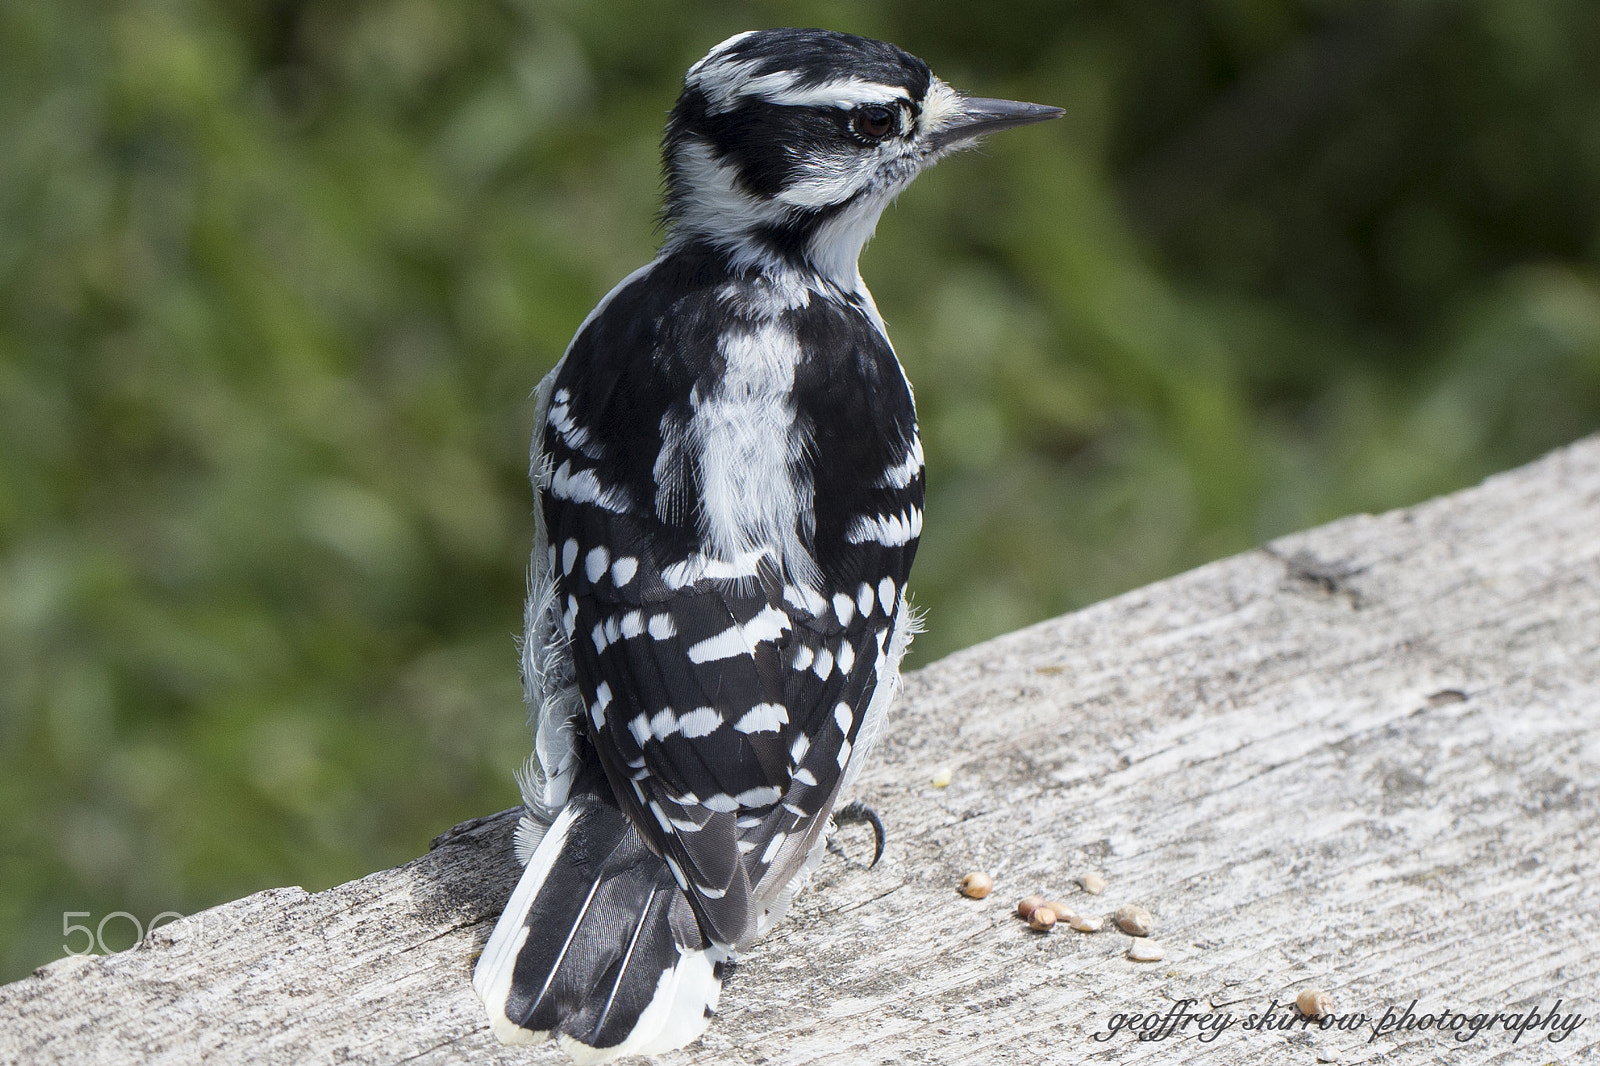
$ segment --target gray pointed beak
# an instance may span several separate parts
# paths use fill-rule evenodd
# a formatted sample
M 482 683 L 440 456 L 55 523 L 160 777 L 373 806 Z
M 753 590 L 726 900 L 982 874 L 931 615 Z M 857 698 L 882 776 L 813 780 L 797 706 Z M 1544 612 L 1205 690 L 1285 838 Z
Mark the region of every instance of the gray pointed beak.
M 988 133 L 1056 118 L 1065 114 L 1064 110 L 1058 107 L 1006 100 L 981 98 L 963 98 L 960 112 L 931 134 L 928 140 L 934 149 L 943 149 L 976 139 Z

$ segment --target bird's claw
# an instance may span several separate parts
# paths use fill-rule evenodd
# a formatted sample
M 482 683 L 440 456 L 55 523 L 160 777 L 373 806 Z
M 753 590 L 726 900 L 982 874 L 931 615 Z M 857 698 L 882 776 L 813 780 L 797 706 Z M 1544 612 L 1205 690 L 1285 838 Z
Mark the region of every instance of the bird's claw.
M 875 844 L 873 858 L 869 865 L 869 869 L 875 866 L 881 858 L 884 850 L 886 835 L 885 828 L 882 820 L 875 810 L 860 800 L 855 800 L 837 809 L 832 816 L 835 827 L 847 824 L 866 823 L 873 829 Z M 830 834 L 826 840 L 827 850 L 849 861 L 843 849 L 838 843 L 834 835 Z

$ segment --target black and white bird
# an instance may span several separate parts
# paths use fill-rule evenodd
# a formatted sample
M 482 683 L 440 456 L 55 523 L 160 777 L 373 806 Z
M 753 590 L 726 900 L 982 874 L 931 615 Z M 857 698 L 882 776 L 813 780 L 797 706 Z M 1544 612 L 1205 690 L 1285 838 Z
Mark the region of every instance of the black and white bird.
M 690 69 L 664 135 L 667 237 L 659 255 L 603 298 L 537 391 L 531 467 L 538 507 L 521 669 L 536 747 L 520 780 L 526 809 L 516 840 L 525 870 L 477 965 L 473 982 L 500 1040 L 518 1044 L 552 1036 L 580 1063 L 677 1048 L 700 1036 L 717 1004 L 726 968 L 782 915 L 821 857 L 831 814 L 880 733 L 913 625 L 905 587 L 923 523 L 924 467 L 911 391 L 856 263 L 883 210 L 926 166 L 985 133 L 1058 116 L 1059 108 L 962 96 L 932 74 L 925 63 L 890 44 L 821 29 L 744 32 L 723 42 Z

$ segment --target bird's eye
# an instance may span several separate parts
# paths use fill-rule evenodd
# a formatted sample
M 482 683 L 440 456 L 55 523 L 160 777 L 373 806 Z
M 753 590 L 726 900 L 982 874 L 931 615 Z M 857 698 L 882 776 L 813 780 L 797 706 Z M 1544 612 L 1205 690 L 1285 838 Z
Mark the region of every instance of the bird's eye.
M 888 107 L 879 105 L 868 105 L 855 109 L 852 118 L 852 129 L 859 136 L 869 141 L 880 141 L 895 129 L 895 112 Z

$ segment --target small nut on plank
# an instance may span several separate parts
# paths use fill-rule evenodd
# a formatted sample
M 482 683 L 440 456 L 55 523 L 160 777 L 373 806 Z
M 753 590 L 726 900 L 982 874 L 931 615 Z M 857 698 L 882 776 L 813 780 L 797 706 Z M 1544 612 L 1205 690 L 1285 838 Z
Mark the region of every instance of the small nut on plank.
M 1076 916 L 1076 911 L 1062 900 L 1048 900 L 1045 904 L 1054 912 L 1059 922 L 1068 922 Z
M 980 871 L 975 871 L 966 875 L 960 882 L 959 889 L 962 894 L 972 899 L 983 899 L 991 893 L 994 883 L 991 876 Z
M 1308 1018 L 1317 1019 L 1331 1015 L 1333 1011 L 1333 1001 L 1329 994 L 1320 989 L 1314 988 L 1309 988 L 1300 992 L 1296 999 L 1296 1006 L 1300 1013 Z
M 1104 920 L 1097 916 L 1083 916 L 1075 914 L 1066 919 L 1067 924 L 1076 931 L 1087 933 L 1098 933 L 1104 928 Z
M 1016 904 L 1016 914 L 1024 920 L 1030 920 L 1034 912 L 1040 907 L 1046 905 L 1045 899 L 1040 896 L 1034 895 L 1023 898 Z
M 1084 891 L 1093 895 L 1097 895 L 1103 892 L 1107 883 L 1103 877 L 1096 873 L 1088 873 L 1077 879 Z
M 1039 932 L 1049 932 L 1057 923 L 1056 914 L 1047 906 L 1041 905 L 1032 910 L 1028 923 L 1030 928 Z
M 1164 956 L 1164 949 L 1158 942 L 1144 937 L 1134 937 L 1131 941 L 1126 953 L 1128 958 L 1133 961 L 1146 962 L 1160 961 Z
M 1147 909 L 1135 904 L 1129 904 L 1118 908 L 1113 915 L 1113 922 L 1125 933 L 1134 937 L 1145 937 L 1153 930 L 1155 921 L 1153 916 Z

